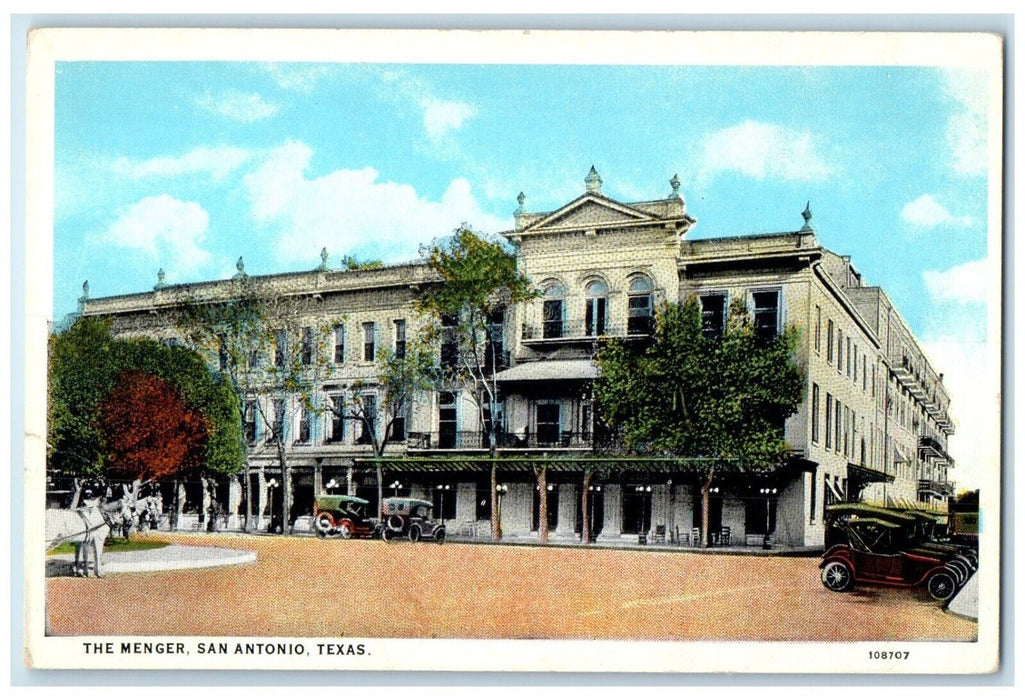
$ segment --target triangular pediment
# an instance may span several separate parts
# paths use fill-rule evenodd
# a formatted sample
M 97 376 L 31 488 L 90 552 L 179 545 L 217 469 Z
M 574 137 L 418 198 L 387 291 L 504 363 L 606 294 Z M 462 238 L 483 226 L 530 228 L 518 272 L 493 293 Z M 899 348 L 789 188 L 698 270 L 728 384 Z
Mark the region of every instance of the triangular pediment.
M 640 222 L 657 220 L 652 215 L 607 198 L 590 194 L 586 194 L 581 197 L 542 218 L 526 227 L 523 232 L 533 233 L 553 229 L 557 230 L 595 228 L 620 224 L 635 224 Z

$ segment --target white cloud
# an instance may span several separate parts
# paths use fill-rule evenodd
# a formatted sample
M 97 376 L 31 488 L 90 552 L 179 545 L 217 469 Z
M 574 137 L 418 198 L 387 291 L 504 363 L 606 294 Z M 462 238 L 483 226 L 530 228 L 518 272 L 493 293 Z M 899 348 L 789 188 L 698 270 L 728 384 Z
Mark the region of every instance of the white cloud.
M 120 211 L 118 218 L 99 238 L 99 242 L 142 252 L 166 268 L 169 275 L 179 277 L 194 276 L 210 259 L 210 254 L 202 247 L 209 224 L 209 215 L 197 202 L 183 202 L 165 194 L 145 198 Z
M 424 126 L 428 136 L 433 141 L 437 141 L 453 130 L 461 128 L 464 122 L 475 115 L 474 108 L 464 103 L 440 100 L 432 97 L 421 100 L 420 105 L 424 111 Z
M 944 225 L 952 225 L 969 226 L 973 223 L 969 216 L 955 216 L 930 194 L 924 194 L 904 206 L 901 213 L 901 218 L 907 223 L 919 228 L 929 228 Z
M 954 104 L 955 108 L 949 117 L 946 133 L 947 143 L 953 162 L 953 167 L 956 172 L 966 175 L 986 175 L 988 165 L 987 150 L 987 118 L 986 91 L 987 87 L 985 75 L 975 71 L 957 70 L 948 70 L 943 73 L 943 88 L 946 95 Z
M 948 451 L 956 461 L 951 478 L 959 485 L 959 489 L 990 488 L 999 484 L 1000 448 L 1000 415 L 999 411 L 1000 389 L 1000 360 L 993 344 L 965 340 L 958 337 L 947 336 L 923 340 L 923 347 L 933 367 L 944 374 L 943 382 L 951 400 L 950 411 L 956 423 L 955 434 L 950 438 Z
M 303 64 L 299 65 L 293 64 L 268 63 L 263 65 L 264 69 L 269 73 L 279 87 L 286 90 L 307 94 L 311 93 L 321 80 L 329 74 L 329 67 L 321 64 Z
M 172 177 L 208 173 L 217 180 L 222 179 L 246 162 L 252 155 L 249 150 L 228 146 L 201 147 L 179 156 L 163 156 L 140 161 L 134 161 L 124 157 L 116 159 L 112 167 L 117 172 L 135 179 L 150 177 Z
M 781 126 L 748 120 L 740 124 L 707 134 L 702 141 L 701 171 L 706 177 L 721 172 L 733 171 L 758 179 L 770 178 L 803 181 L 814 181 L 823 179 L 834 171 L 818 152 L 818 144 L 810 132 L 793 130 Z
M 263 120 L 274 116 L 279 110 L 278 106 L 265 102 L 259 93 L 244 93 L 233 91 L 216 96 L 206 94 L 198 98 L 196 102 L 201 107 L 215 114 L 239 121 L 248 123 Z
M 447 235 L 463 221 L 484 232 L 509 229 L 512 222 L 485 213 L 475 198 L 468 182 L 462 178 L 454 179 L 437 202 L 423 198 L 411 185 L 380 181 L 378 171 L 368 167 L 358 170 L 340 170 L 309 180 L 305 174 L 313 151 L 301 142 L 290 142 L 272 152 L 260 167 L 243 179 L 257 221 L 277 228 L 283 233 L 278 241 L 278 255 L 286 262 L 314 261 L 321 246 L 327 246 L 333 257 L 359 249 L 389 262 L 415 259 L 420 245 L 436 237 Z
M 960 304 L 986 304 L 993 285 L 999 283 L 999 270 L 986 259 L 981 259 L 964 263 L 942 271 L 927 270 L 923 272 L 923 279 L 930 297 L 937 302 L 952 302 Z

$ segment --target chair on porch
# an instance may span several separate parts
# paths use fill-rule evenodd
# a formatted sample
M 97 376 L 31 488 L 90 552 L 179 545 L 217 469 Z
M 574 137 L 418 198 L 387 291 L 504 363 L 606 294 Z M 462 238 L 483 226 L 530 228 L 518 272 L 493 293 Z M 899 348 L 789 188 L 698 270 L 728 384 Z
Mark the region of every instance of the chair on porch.
M 690 532 L 689 541 L 690 546 L 700 546 L 701 542 L 701 529 L 697 527 L 693 527 Z
M 651 543 L 654 544 L 666 544 L 666 525 L 656 525 L 652 536 Z
M 728 526 L 723 526 L 720 531 L 719 538 L 719 542 L 720 546 L 730 546 L 731 538 L 731 528 Z

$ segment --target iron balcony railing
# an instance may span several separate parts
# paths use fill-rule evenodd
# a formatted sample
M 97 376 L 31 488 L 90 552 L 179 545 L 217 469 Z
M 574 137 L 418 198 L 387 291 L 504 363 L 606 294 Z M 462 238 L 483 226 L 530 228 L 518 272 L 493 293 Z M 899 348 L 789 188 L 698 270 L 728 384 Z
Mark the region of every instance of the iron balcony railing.
M 603 337 L 647 336 L 652 334 L 654 329 L 654 317 L 636 317 L 629 319 L 627 323 L 600 323 L 580 321 L 567 321 L 555 320 L 545 321 L 539 324 L 523 324 L 522 329 L 522 340 L 531 342 L 550 341 L 594 340 Z
M 920 479 L 918 482 L 918 491 L 921 493 L 934 493 L 943 496 L 953 495 L 954 491 L 954 483 L 947 481 L 939 481 L 927 479 Z
M 538 432 L 519 435 L 502 431 L 496 434 L 497 449 L 593 449 L 595 445 L 593 434 L 553 430 L 539 430 Z M 485 450 L 490 448 L 490 435 L 477 431 L 436 431 L 434 432 L 410 432 L 407 441 L 407 448 L 410 452 L 419 451 L 471 450 Z

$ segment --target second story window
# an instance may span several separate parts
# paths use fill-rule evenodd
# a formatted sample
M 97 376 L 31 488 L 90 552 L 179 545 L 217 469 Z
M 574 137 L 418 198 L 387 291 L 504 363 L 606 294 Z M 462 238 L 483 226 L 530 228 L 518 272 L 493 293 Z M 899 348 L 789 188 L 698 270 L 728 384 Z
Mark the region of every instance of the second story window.
M 313 350 L 314 352 L 313 333 L 312 328 L 308 327 L 304 327 L 302 330 L 301 353 L 301 363 L 305 366 L 310 366 L 313 362 Z
M 653 288 L 651 281 L 644 277 L 637 277 L 629 284 L 627 331 L 628 335 L 644 335 L 652 333 L 654 325 L 653 320 L 653 300 L 652 296 Z
M 780 291 L 762 291 L 752 293 L 754 321 L 754 329 L 756 337 L 763 340 L 771 340 L 777 336 L 780 328 Z
M 485 360 L 485 365 L 487 369 L 506 366 L 503 358 L 504 352 L 504 310 L 500 309 L 491 312 L 488 316 L 488 343 Z
M 827 359 L 827 364 L 832 364 L 833 360 L 833 355 L 834 323 L 830 318 L 827 322 L 827 337 L 826 341 Z
M 256 401 L 250 400 L 246 402 L 244 418 L 244 426 L 245 438 L 248 444 L 252 445 L 256 443 L 256 437 L 257 423 L 256 419 L 257 413 Z
M 597 279 L 586 286 L 586 294 L 585 331 L 586 336 L 600 336 L 605 334 L 606 330 L 608 288 L 604 282 Z
M 377 418 L 377 408 L 376 395 L 372 394 L 364 394 L 361 399 L 362 401 L 362 410 L 361 433 L 357 444 L 372 444 L 375 438 Z
M 311 430 L 311 413 L 304 408 L 301 411 L 299 423 L 299 432 L 297 438 L 297 443 L 303 444 L 307 444 L 310 442 Z
M 720 338 L 725 330 L 727 302 L 727 295 L 721 292 L 702 295 L 699 298 L 701 308 L 702 328 L 702 334 L 707 338 Z
M 440 320 L 442 329 L 441 340 L 441 354 L 440 361 L 442 369 L 453 369 L 456 365 L 458 361 L 458 317 L 448 314 L 443 314 Z
M 285 368 L 287 352 L 287 333 L 283 330 L 279 330 L 274 332 L 274 356 L 275 366 L 278 368 Z
M 364 350 L 363 355 L 364 361 L 372 362 L 375 358 L 376 350 L 375 342 L 376 326 L 375 322 L 366 322 L 362 324 L 363 334 L 363 340 Z
M 330 397 L 331 405 L 331 433 L 327 439 L 329 442 L 338 443 L 343 442 L 344 436 L 345 414 L 346 410 L 344 396 L 335 394 Z
M 565 295 L 563 287 L 557 283 L 551 283 L 544 289 L 543 312 L 543 338 L 563 338 L 564 303 Z
M 394 321 L 395 344 L 394 349 L 395 357 L 401 359 L 406 357 L 406 322 L 403 318 Z
M 333 360 L 335 364 L 344 364 L 345 360 L 345 327 L 342 325 L 336 325 L 333 330 L 334 345 Z
M 282 399 L 275 399 L 273 402 L 273 422 L 271 433 L 268 437 L 272 440 L 283 439 L 285 436 L 285 401 Z

